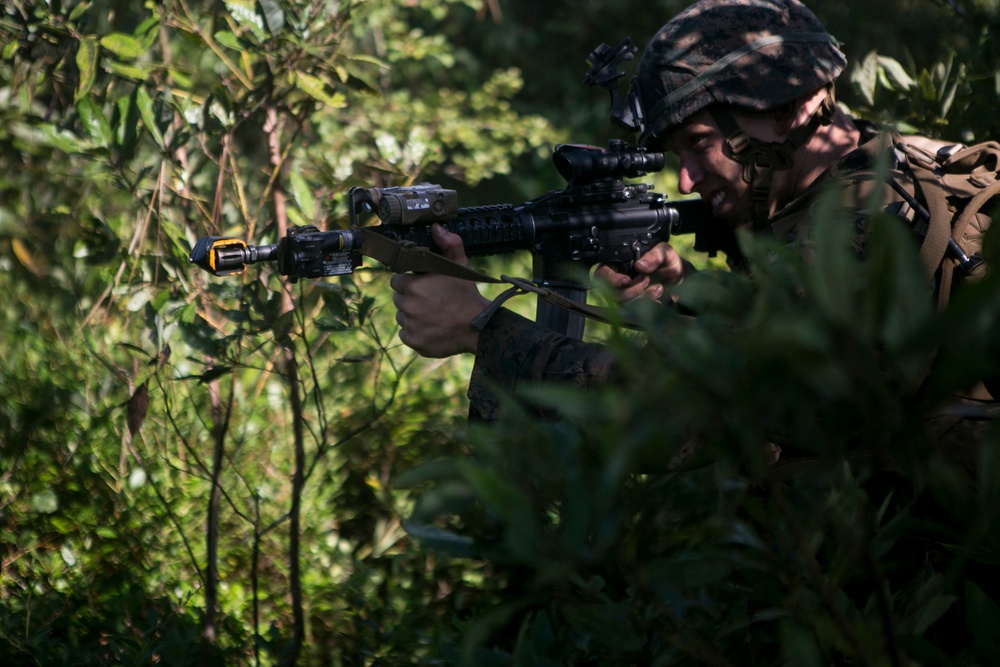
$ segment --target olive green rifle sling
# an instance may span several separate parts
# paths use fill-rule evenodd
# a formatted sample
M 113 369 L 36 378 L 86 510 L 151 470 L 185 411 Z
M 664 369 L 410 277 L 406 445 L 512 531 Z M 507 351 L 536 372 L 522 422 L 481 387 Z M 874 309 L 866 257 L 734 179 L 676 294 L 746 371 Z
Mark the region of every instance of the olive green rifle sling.
M 502 275 L 499 279 L 453 261 L 427 248 L 398 242 L 362 227 L 364 242 L 359 251 L 364 255 L 380 261 L 389 270 L 396 273 L 432 273 L 486 284 L 510 284 L 510 288 L 496 298 L 487 309 L 474 320 L 472 326 L 480 331 L 500 306 L 510 298 L 522 294 L 532 293 L 555 306 L 576 314 L 605 323 L 619 322 L 626 326 L 634 326 L 619 315 L 614 315 L 610 309 L 573 301 L 547 288 L 535 284 L 529 280 Z

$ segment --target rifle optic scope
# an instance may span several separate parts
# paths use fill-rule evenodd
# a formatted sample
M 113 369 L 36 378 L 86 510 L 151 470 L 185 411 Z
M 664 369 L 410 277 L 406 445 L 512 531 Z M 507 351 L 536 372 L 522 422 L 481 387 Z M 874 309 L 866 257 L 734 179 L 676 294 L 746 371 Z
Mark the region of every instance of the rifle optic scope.
M 661 170 L 664 165 L 664 154 L 655 152 L 646 152 L 645 149 L 631 147 L 619 140 L 611 140 L 607 150 L 598 147 L 573 144 L 563 144 L 556 146 L 552 159 L 561 176 L 571 185 L 607 179 L 638 178 L 648 173 Z

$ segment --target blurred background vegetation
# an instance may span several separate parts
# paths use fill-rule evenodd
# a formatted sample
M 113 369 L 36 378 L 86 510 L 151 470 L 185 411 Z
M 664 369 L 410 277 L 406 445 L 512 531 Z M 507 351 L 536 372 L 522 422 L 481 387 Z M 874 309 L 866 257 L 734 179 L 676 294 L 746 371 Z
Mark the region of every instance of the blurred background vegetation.
M 556 424 L 539 422 L 511 406 L 508 428 L 466 432 L 464 392 L 472 360 L 422 361 L 397 342 L 386 274 L 370 266 L 349 278 L 286 285 L 271 267 L 224 280 L 198 273 L 186 259 L 201 235 L 233 234 L 257 243 L 274 242 L 291 224 L 344 225 L 346 188 L 431 181 L 459 188 L 462 205 L 523 201 L 562 186 L 548 159 L 555 143 L 601 143 L 620 134 L 608 121 L 605 94 L 581 86 L 587 54 L 600 42 L 645 41 L 686 2 L 611 0 L 161 0 L 8 0 L 0 13 L 0 384 L 0 649 L 3 665 L 218 664 L 388 665 L 405 664 L 745 664 L 746 637 L 797 664 L 828 664 L 834 655 L 868 663 L 994 664 L 997 601 L 966 572 L 996 556 L 997 460 L 987 455 L 976 496 L 925 455 L 912 477 L 947 500 L 947 562 L 890 580 L 871 574 L 910 535 L 904 512 L 893 523 L 848 469 L 832 465 L 807 488 L 763 500 L 748 492 L 751 478 L 735 465 L 662 475 L 636 474 L 694 428 L 724 461 L 745 460 L 776 424 L 789 427 L 796 439 L 839 450 L 849 429 L 882 441 L 914 442 L 912 407 L 894 399 L 885 367 L 905 374 L 945 337 L 943 395 L 969 378 L 969 351 L 997 356 L 993 282 L 971 289 L 958 314 L 932 315 L 913 302 L 920 278 L 892 256 L 865 273 L 844 259 L 808 268 L 789 258 L 753 281 L 712 277 L 685 288 L 722 313 L 691 328 L 652 313 L 654 329 L 684 332 L 650 342 L 672 364 L 635 394 L 545 392 L 571 418 Z M 856 114 L 967 142 L 1000 135 L 996 2 L 898 0 L 877 2 L 810 2 L 851 58 L 837 95 Z M 949 654 L 928 633 L 957 613 L 964 631 Z M 795 289 L 843 285 L 813 307 L 788 297 Z M 629 360 L 631 336 L 594 329 Z M 852 597 L 852 585 L 875 576 L 877 595 Z M 792 418 L 804 395 L 819 407 L 808 419 Z M 654 183 L 671 193 L 673 176 L 668 169 Z M 756 590 L 759 609 L 747 609 L 748 590 Z

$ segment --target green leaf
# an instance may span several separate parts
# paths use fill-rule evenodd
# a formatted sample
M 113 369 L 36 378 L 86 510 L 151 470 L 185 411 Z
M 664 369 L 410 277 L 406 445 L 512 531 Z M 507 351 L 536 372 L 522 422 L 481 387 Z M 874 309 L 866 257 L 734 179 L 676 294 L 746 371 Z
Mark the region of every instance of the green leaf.
M 246 51 L 237 36 L 231 32 L 227 31 L 220 31 L 214 34 L 214 38 L 217 42 L 230 49 L 240 52 Z
M 318 330 L 328 332 L 343 332 L 352 329 L 349 323 L 329 315 L 322 315 L 314 320 L 313 324 Z
M 803 667 L 819 666 L 824 664 L 816 643 L 816 638 L 813 632 L 790 620 L 783 620 L 779 625 L 780 644 L 784 658 L 784 663 L 799 665 Z
M 272 37 L 282 31 L 285 25 L 285 16 L 280 4 L 272 0 L 258 0 L 258 9 L 262 12 L 269 31 Z
M 473 487 L 482 503 L 490 513 L 505 521 L 508 538 L 508 546 L 513 550 L 522 554 L 529 553 L 534 547 L 539 530 L 538 524 L 531 501 L 524 493 L 493 470 L 463 462 L 458 465 L 465 480 Z
M 357 309 L 358 327 L 364 325 L 375 304 L 375 300 L 374 297 L 364 297 L 358 304 Z
M 95 81 L 99 52 L 97 40 L 93 37 L 86 37 L 80 40 L 76 56 L 76 64 L 80 72 L 80 77 L 75 94 L 75 100 L 79 101 L 90 91 Z
M 225 5 L 233 18 L 242 27 L 247 28 L 258 40 L 263 41 L 267 36 L 263 19 L 257 11 L 256 3 L 251 0 L 225 0 Z
M 856 65 L 850 76 L 850 81 L 855 90 L 864 100 L 870 106 L 874 105 L 875 92 L 877 84 L 878 70 L 878 56 L 875 51 L 871 51 Z
M 402 521 L 402 527 L 410 536 L 421 542 L 424 546 L 460 556 L 468 556 L 473 554 L 473 539 L 453 532 L 432 526 L 418 524 L 408 521 Z
M 408 520 L 422 524 L 432 524 L 444 517 L 465 513 L 475 506 L 476 496 L 471 487 L 462 480 L 446 480 L 435 483 L 431 488 L 423 490 L 418 497 Z
M 958 599 L 955 595 L 936 595 L 925 601 L 914 621 L 913 633 L 919 636 L 923 634 L 926 630 L 944 615 Z
M 850 324 L 856 314 L 856 284 L 860 273 L 857 259 L 851 250 L 850 239 L 851 229 L 836 212 L 837 207 L 831 195 L 825 198 L 818 209 L 823 215 L 813 226 L 812 234 L 816 247 L 824 249 L 822 253 L 816 253 L 810 266 L 811 290 L 826 317 L 838 324 Z
M 609 605 L 587 604 L 563 607 L 562 612 L 574 629 L 588 637 L 614 649 L 629 651 L 639 650 L 643 644 L 643 638 L 634 631 L 635 621 L 628 612 L 627 608 L 620 605 Z
M 945 88 L 941 101 L 941 107 L 940 114 L 942 118 L 947 116 L 955 99 L 956 94 L 961 81 L 960 79 L 956 78 Z
M 313 98 L 332 108 L 342 108 L 347 106 L 346 97 L 341 93 L 330 94 L 326 91 L 327 86 L 325 82 L 318 77 L 300 72 L 293 73 L 295 86 Z
M 161 150 L 165 149 L 165 142 L 154 108 L 154 103 L 144 85 L 137 88 L 136 100 L 136 104 L 145 125 L 150 134 L 157 145 Z
M 60 553 L 64 561 L 67 565 L 71 567 L 75 566 L 77 562 L 77 558 L 71 547 L 67 544 L 64 544 L 60 549 Z
M 145 470 L 141 467 L 137 467 L 130 473 L 128 480 L 128 487 L 134 490 L 144 485 L 147 478 Z
M 292 193 L 300 209 L 306 217 L 311 220 L 315 219 L 316 215 L 316 211 L 315 202 L 312 196 L 311 189 L 299 171 L 292 171 L 289 177 Z
M 144 55 L 146 51 L 142 44 L 136 39 L 130 35 L 116 32 L 103 36 L 100 41 L 100 45 L 113 53 L 119 57 L 128 60 L 134 60 Z
M 454 478 L 458 473 L 457 462 L 453 459 L 436 459 L 404 471 L 393 478 L 392 486 L 397 489 L 411 488 L 428 482 Z
M 88 95 L 78 100 L 77 109 L 85 129 L 92 140 L 99 146 L 107 148 L 111 146 L 114 137 L 107 119 L 101 109 L 96 107 Z
M 136 93 L 134 90 L 132 95 L 119 98 L 116 105 L 116 112 L 113 123 L 115 129 L 117 146 L 121 152 L 123 159 L 131 159 L 134 153 L 138 138 L 137 126 L 139 115 L 136 103 Z
M 901 616 L 900 623 L 901 632 L 919 637 L 932 625 L 944 615 L 957 600 L 956 596 L 944 592 L 945 586 L 945 577 L 941 574 L 935 574 L 923 583 Z
M 68 154 L 83 153 L 92 148 L 87 142 L 68 130 L 61 129 L 49 122 L 31 126 L 21 123 L 11 125 L 8 129 L 13 135 L 33 145 L 47 146 Z
M 290 222 L 295 226 L 301 226 L 310 224 L 310 221 L 297 209 L 293 207 L 288 207 L 287 212 Z
M 147 50 L 151 48 L 156 41 L 159 33 L 156 29 L 160 24 L 160 20 L 158 16 L 150 16 L 145 20 L 134 30 L 133 34 L 139 41 L 143 48 Z
M 91 3 L 87 2 L 80 2 L 72 10 L 69 15 L 69 22 L 74 23 L 91 7 Z
M 47 490 L 37 493 L 31 497 L 30 503 L 31 509 L 37 512 L 49 514 L 57 511 L 59 506 L 58 497 L 54 490 L 48 488 Z
M 967 624 L 974 638 L 976 647 L 986 660 L 983 664 L 1000 664 L 1000 645 L 996 640 L 996 629 L 1000 624 L 1000 606 L 970 580 L 965 582 L 965 595 L 967 602 Z
M 877 62 L 884 72 L 887 78 L 896 89 L 909 90 L 916 85 L 916 81 L 908 74 L 900 63 L 895 59 L 884 56 L 877 56 Z
M 150 72 L 146 67 L 130 65 L 112 60 L 106 60 L 105 65 L 112 73 L 123 78 L 139 81 L 144 81 Z
M 206 384 L 211 382 L 230 373 L 233 369 L 228 366 L 216 366 L 210 368 L 204 373 L 198 376 L 193 376 L 190 378 L 182 378 L 185 379 L 196 379 L 200 382 Z
M 933 101 L 938 99 L 938 93 L 936 85 L 930 72 L 923 70 L 918 77 L 918 89 L 921 98 L 926 101 Z
M 733 560 L 728 554 L 699 552 L 694 551 L 652 561 L 648 568 L 650 578 L 658 585 L 666 588 L 693 589 L 723 580 L 730 575 L 733 568 Z

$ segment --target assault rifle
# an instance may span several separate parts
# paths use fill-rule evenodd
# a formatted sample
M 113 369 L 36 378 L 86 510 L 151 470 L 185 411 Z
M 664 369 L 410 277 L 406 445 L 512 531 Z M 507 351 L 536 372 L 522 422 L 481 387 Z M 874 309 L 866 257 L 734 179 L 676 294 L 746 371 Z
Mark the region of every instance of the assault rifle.
M 663 169 L 663 153 L 648 152 L 613 139 L 606 148 L 577 145 L 558 145 L 552 159 L 567 186 L 517 206 L 506 204 L 459 209 L 456 192 L 426 183 L 404 187 L 350 189 L 348 195 L 350 227 L 323 231 L 311 225 L 296 227 L 274 245 L 252 246 L 237 238 L 207 237 L 197 241 L 189 260 L 218 277 L 243 272 L 249 264 L 276 260 L 278 272 L 292 280 L 351 274 L 365 256 L 375 257 L 398 271 L 397 253 L 433 247 L 429 227 L 437 222 L 461 237 L 469 258 L 528 250 L 533 254 L 533 283 L 577 303 L 585 303 L 587 287 L 577 279 L 598 263 L 616 265 L 628 273 L 637 259 L 651 247 L 675 234 L 695 233 L 695 250 L 711 253 L 733 249 L 733 231 L 712 217 L 708 205 L 700 200 L 668 202 L 666 197 L 651 191 L 649 185 L 624 182 Z M 563 334 L 581 339 L 584 319 L 539 298 L 536 321 Z M 382 224 L 362 228 L 358 216 L 374 212 Z

